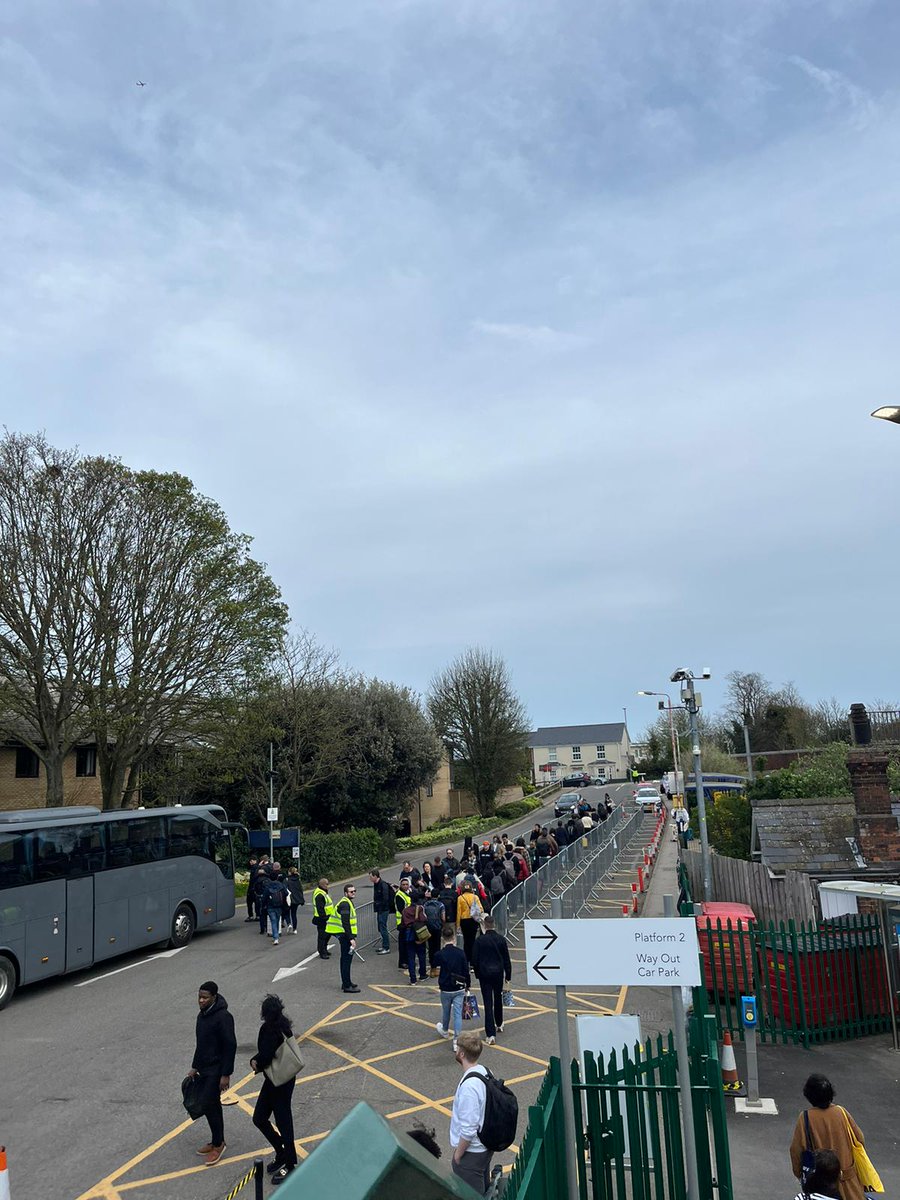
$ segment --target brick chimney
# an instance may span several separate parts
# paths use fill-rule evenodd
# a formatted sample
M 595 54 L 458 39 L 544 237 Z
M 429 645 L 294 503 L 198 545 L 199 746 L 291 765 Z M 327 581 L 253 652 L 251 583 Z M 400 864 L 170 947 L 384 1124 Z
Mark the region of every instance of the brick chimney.
M 856 812 L 854 824 L 857 841 L 868 864 L 900 861 L 900 820 L 892 815 L 890 791 L 887 772 L 889 757 L 882 749 L 870 746 L 856 746 L 849 751 L 847 761 Z

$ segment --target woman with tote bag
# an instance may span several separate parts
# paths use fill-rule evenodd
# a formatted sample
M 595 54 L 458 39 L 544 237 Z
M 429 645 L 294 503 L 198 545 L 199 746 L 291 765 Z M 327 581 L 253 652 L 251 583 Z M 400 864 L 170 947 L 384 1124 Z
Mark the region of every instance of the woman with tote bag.
M 296 1075 L 303 1065 L 289 1019 L 285 1014 L 283 1003 L 278 996 L 268 994 L 261 1003 L 261 1024 L 258 1036 L 256 1056 L 251 1061 L 251 1066 L 257 1073 L 262 1072 L 266 1075 L 257 1099 L 253 1115 L 253 1123 L 275 1149 L 275 1158 L 267 1167 L 273 1184 L 280 1184 L 297 1165 L 293 1120 L 291 1107 Z M 277 1130 L 270 1119 L 274 1114 Z

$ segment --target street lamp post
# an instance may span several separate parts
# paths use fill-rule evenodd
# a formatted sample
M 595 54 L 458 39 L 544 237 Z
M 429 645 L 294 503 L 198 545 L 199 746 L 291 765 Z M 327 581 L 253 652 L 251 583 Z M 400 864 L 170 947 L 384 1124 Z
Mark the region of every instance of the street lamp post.
M 689 715 L 692 745 L 695 785 L 701 848 L 704 899 L 709 902 L 712 898 L 710 856 L 700 746 L 698 713 L 699 707 L 694 686 L 695 675 L 686 668 L 681 668 L 672 673 L 671 682 L 681 682 L 681 696 Z M 705 668 L 700 676 L 704 679 L 710 678 L 710 672 Z
M 681 773 L 680 764 L 680 755 L 676 747 L 676 732 L 674 726 L 672 714 L 673 708 L 671 698 L 668 693 L 645 690 L 639 690 L 637 694 L 643 696 L 665 696 L 667 704 L 668 721 L 676 780 L 676 790 L 678 786 L 678 778 Z

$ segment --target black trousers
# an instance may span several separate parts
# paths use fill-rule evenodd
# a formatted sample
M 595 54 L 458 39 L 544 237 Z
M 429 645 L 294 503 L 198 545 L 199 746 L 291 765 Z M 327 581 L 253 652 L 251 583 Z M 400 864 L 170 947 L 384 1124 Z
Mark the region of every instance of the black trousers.
M 276 1087 L 266 1078 L 263 1083 L 254 1108 L 253 1123 L 261 1132 L 273 1147 L 280 1163 L 292 1168 L 297 1165 L 297 1156 L 294 1138 L 294 1129 L 291 1105 L 295 1082 L 294 1078 Z M 273 1114 L 277 1130 L 269 1120 Z
M 325 931 L 325 927 L 324 922 L 317 926 L 317 951 L 320 956 L 325 955 L 331 935 Z
M 210 1144 L 217 1147 L 224 1144 L 224 1119 L 219 1082 L 221 1075 L 217 1072 L 215 1076 L 204 1076 L 204 1081 L 208 1090 L 205 1113 L 210 1129 Z
M 407 969 L 408 964 L 407 957 L 408 945 L 402 925 L 397 927 L 398 953 L 398 967 L 401 969 Z
M 478 923 L 472 918 L 462 918 L 460 921 L 460 929 L 463 939 L 463 948 L 467 961 L 471 963 L 472 952 L 478 932 Z
M 255 903 L 251 888 L 248 887 L 246 898 L 247 914 L 251 919 L 254 915 L 254 907 Z
M 441 933 L 440 931 L 431 933 L 427 946 L 428 952 L 428 961 L 430 969 L 435 967 L 435 956 L 440 951 L 441 945 Z
M 340 945 L 340 969 L 342 988 L 348 988 L 354 985 L 351 977 L 351 963 L 352 961 L 351 936 L 344 933 L 337 934 Z
M 484 976 L 479 979 L 483 1000 L 483 1018 L 486 1037 L 495 1036 L 498 1026 L 503 1024 L 503 1014 L 502 993 L 504 984 L 503 975 L 498 976 Z

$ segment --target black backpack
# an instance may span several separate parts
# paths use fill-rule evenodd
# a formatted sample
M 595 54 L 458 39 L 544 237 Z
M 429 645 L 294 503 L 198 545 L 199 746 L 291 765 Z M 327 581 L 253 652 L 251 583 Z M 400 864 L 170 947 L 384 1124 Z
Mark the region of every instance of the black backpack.
M 492 876 L 490 883 L 490 891 L 492 896 L 496 898 L 502 897 L 505 893 L 506 889 L 504 883 L 503 874 L 496 874 Z
M 515 1141 L 518 1117 L 518 1103 L 514 1094 L 505 1084 L 503 1080 L 495 1077 L 488 1071 L 486 1075 L 476 1071 L 470 1071 L 462 1079 L 474 1078 L 484 1082 L 486 1093 L 486 1100 L 483 1124 L 478 1131 L 478 1138 L 488 1151 L 495 1152 L 505 1150 Z

